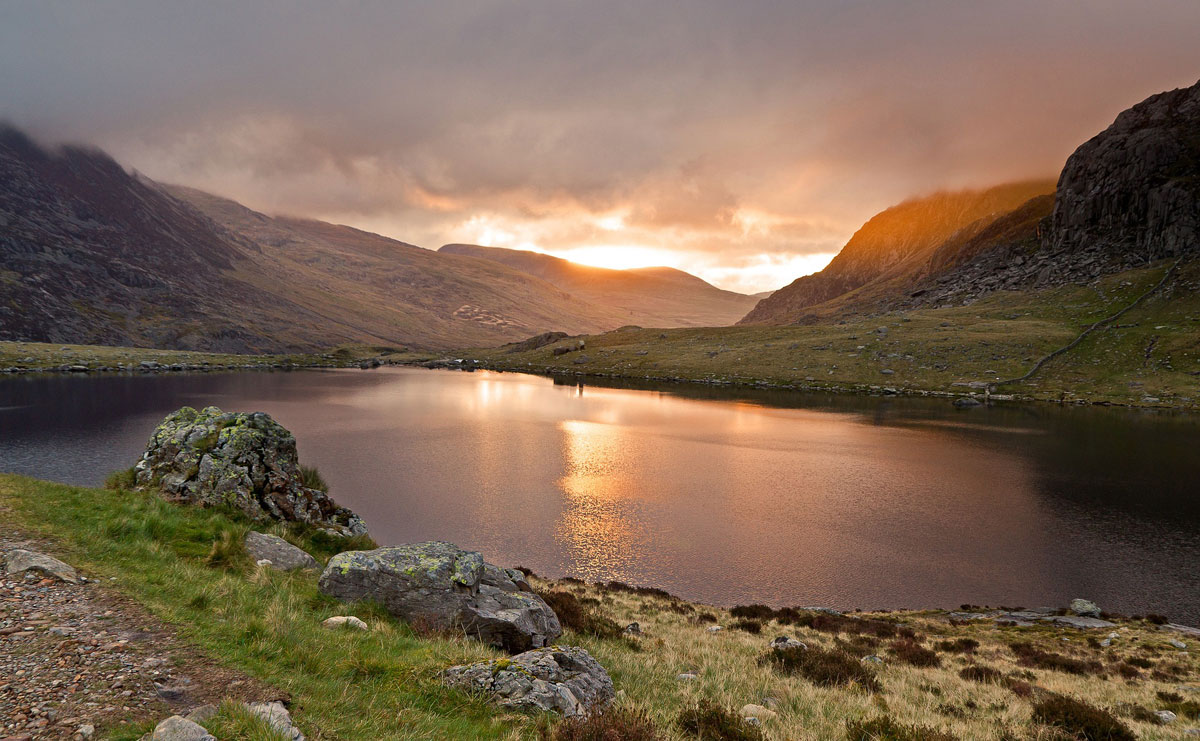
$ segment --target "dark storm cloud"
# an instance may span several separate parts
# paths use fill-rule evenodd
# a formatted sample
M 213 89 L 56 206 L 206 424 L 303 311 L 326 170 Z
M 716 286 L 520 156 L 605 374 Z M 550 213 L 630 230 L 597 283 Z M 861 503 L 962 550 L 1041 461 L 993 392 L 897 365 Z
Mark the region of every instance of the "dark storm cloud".
M 752 259 L 787 270 L 805 254 L 833 251 L 860 222 L 885 205 L 924 191 L 1053 174 L 1073 147 L 1106 125 L 1118 111 L 1156 91 L 1193 83 L 1200 74 L 1200 4 L 1194 0 L 957 2 L 513 2 L 313 3 L 55 2 L 0 2 L 0 115 L 46 138 L 93 142 L 154 177 L 201 186 L 260 208 L 346 220 L 426 245 L 479 238 L 480 225 L 548 250 L 609 242 L 679 250 L 695 270 L 730 271 Z M 621 229 L 597 229 L 596 218 L 620 214 Z

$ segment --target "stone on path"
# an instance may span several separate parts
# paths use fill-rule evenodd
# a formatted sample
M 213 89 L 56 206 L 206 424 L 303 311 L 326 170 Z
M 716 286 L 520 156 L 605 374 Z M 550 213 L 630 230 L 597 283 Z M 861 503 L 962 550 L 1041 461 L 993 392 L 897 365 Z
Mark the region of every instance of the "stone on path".
M 31 572 L 72 584 L 76 584 L 80 581 L 77 573 L 73 567 L 57 559 L 35 551 L 20 549 L 11 549 L 5 554 L 4 563 L 6 573 L 16 575 Z

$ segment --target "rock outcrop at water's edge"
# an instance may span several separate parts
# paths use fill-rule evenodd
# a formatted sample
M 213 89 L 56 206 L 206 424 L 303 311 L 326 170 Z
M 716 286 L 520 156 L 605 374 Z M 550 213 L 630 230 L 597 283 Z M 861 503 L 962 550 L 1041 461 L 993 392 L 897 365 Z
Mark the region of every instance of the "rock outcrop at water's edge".
M 320 592 L 347 601 L 370 599 L 383 604 L 390 613 L 406 621 L 431 630 L 460 630 L 484 642 L 514 653 L 549 645 L 563 632 L 557 615 L 529 586 L 520 571 L 504 569 L 484 562 L 480 553 L 463 550 L 446 542 L 428 542 L 379 548 L 371 551 L 346 551 L 330 559 L 319 580 Z
M 167 416 L 153 432 L 142 459 L 135 467 L 137 487 L 158 492 L 170 500 L 203 506 L 232 506 L 255 520 L 299 521 L 346 536 L 366 534 L 366 524 L 352 511 L 335 503 L 326 492 L 303 485 L 294 436 L 265 413 L 228 413 L 211 406 L 199 411 L 187 406 Z

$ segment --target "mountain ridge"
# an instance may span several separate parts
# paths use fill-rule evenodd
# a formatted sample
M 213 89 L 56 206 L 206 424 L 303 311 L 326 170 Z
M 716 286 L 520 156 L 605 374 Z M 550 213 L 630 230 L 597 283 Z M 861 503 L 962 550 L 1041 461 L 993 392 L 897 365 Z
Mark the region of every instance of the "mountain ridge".
M 722 326 L 734 323 L 756 303 L 754 297 L 721 289 L 694 275 L 671 267 L 661 266 L 623 270 L 582 265 L 565 259 L 537 252 L 459 243 L 441 246 L 438 253 L 463 255 L 490 260 L 527 272 L 587 301 L 609 305 L 619 305 L 629 310 L 629 324 L 649 326 Z M 668 324 L 661 323 L 664 318 L 669 320 Z

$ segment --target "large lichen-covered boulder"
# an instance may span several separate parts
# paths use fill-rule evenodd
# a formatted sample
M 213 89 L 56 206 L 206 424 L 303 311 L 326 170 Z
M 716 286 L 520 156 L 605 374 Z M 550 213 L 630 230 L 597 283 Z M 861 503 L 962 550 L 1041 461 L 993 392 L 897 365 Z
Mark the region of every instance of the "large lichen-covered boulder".
M 231 506 L 258 520 L 268 519 L 303 522 L 347 536 L 367 533 L 365 524 L 354 512 L 335 503 L 326 492 L 302 484 L 295 439 L 290 432 L 265 413 L 228 413 L 211 406 L 199 411 L 187 406 L 167 416 L 154 430 L 141 461 L 135 467 L 137 487 L 157 491 L 170 500 L 204 506 Z
M 347 601 L 369 599 L 381 603 L 391 614 L 416 625 L 433 630 L 460 630 L 484 642 L 514 653 L 548 645 L 561 634 L 561 625 L 553 610 L 537 595 L 533 593 L 519 571 L 505 569 L 486 563 L 478 552 L 465 551 L 447 542 L 427 542 L 359 551 L 342 552 L 330 559 L 319 580 L 319 588 L 325 594 Z
M 613 683 L 606 670 L 583 648 L 554 646 L 529 651 L 509 658 L 451 667 L 442 674 L 447 685 L 487 694 L 501 706 L 559 712 L 567 717 L 586 715 L 608 704 L 614 697 Z

